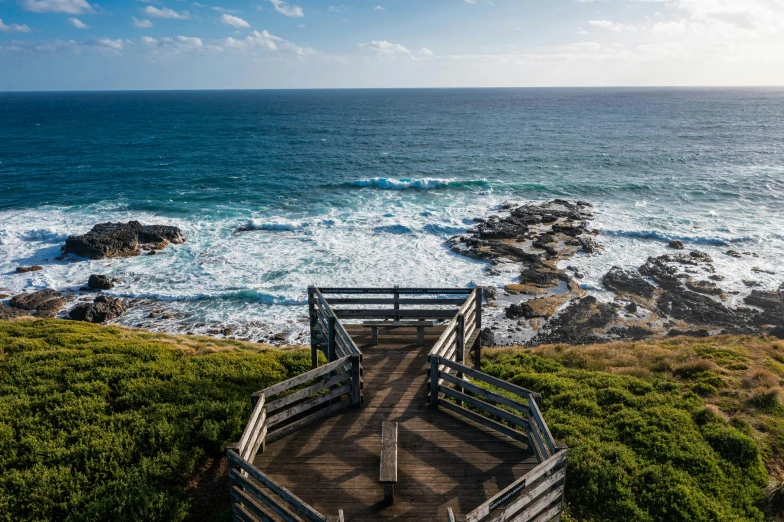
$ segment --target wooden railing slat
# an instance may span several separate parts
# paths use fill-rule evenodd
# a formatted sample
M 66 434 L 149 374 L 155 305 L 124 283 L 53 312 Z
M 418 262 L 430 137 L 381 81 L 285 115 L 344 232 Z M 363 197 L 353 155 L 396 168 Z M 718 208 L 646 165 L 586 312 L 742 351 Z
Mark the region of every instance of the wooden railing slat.
M 271 429 L 278 424 L 295 416 L 331 400 L 344 394 L 348 394 L 351 390 L 351 384 L 349 383 L 326 394 L 317 396 L 292 408 L 283 411 L 268 418 L 268 424 Z
M 555 490 L 529 505 L 530 506 L 511 521 L 516 522 L 529 522 L 540 513 L 549 507 L 554 502 L 563 497 L 564 486 L 560 486 Z
M 460 306 L 464 303 L 465 299 L 447 298 L 404 298 L 396 300 L 392 298 L 332 298 L 328 300 L 330 306 L 355 304 L 378 305 L 389 304 L 412 305 L 429 305 Z
M 469 367 L 450 360 L 442 360 L 443 364 L 450 368 L 463 373 L 466 375 L 491 385 L 505 390 L 532 401 L 532 396 L 534 392 L 494 377 Z
M 470 396 L 448 387 L 439 387 L 439 390 L 447 396 L 466 403 L 487 413 L 494 415 L 523 428 L 528 428 L 529 425 L 527 421 L 517 416 L 512 413 L 482 401 L 475 397 Z
M 363 287 L 331 288 L 319 288 L 315 289 L 321 294 L 392 294 L 396 293 L 400 294 L 435 295 L 441 294 L 448 295 L 467 295 L 472 293 L 476 289 L 468 288 L 371 288 Z
M 549 490 L 556 484 L 565 478 L 565 470 L 561 469 L 530 488 L 508 505 L 504 507 L 503 511 L 497 515 L 489 519 L 488 522 L 505 522 L 513 519 L 527 506 L 532 505 L 536 499 Z M 538 514 L 534 512 L 532 515 Z
M 245 508 L 243 504 L 232 502 L 232 510 L 236 518 L 242 522 L 275 522 L 274 520 L 268 517 L 262 518 L 258 518 L 254 516 Z
M 549 522 L 551 521 L 562 512 L 563 505 L 560 501 L 548 510 L 536 517 L 532 522 Z
M 245 488 L 245 492 L 236 485 L 231 488 L 231 493 L 233 497 L 260 518 L 279 516 L 286 522 L 300 522 L 303 520 L 296 516 L 283 506 L 277 503 L 262 490 L 240 475 L 231 469 L 229 474 L 233 473 L 236 475 L 235 480 Z M 268 513 L 271 509 L 274 513 Z
M 526 435 L 476 413 L 447 401 L 439 401 L 437 406 L 454 412 L 482 425 L 486 426 L 523 443 L 529 443 Z
M 434 309 L 408 309 L 404 310 L 374 309 L 335 309 L 335 315 L 339 318 L 359 319 L 405 317 L 403 318 L 450 318 L 454 316 L 454 310 Z
M 238 466 L 256 480 L 294 507 L 299 512 L 314 522 L 326 522 L 326 518 L 283 486 L 279 484 L 248 462 L 243 459 L 233 450 L 228 450 L 227 455 L 229 462 Z
M 476 385 L 468 381 L 458 379 L 458 378 L 448 374 L 443 374 L 442 377 L 443 381 L 458 385 L 470 392 L 481 396 L 488 400 L 494 401 L 498 403 L 512 408 L 523 413 L 529 414 L 529 410 L 528 406 L 517 402 L 513 400 Z
M 351 379 L 351 371 L 344 371 L 328 379 L 321 381 L 310 386 L 274 401 L 270 401 L 266 406 L 267 412 L 271 414 L 276 411 L 323 389 L 347 380 Z
M 263 393 L 258 395 L 251 416 L 239 441 L 240 454 L 244 453 L 254 429 L 256 429 L 258 419 L 265 410 L 265 396 Z
M 353 404 L 352 400 L 346 399 L 338 402 L 314 413 L 285 426 L 269 432 L 266 439 L 271 442 L 300 429 L 306 425 L 310 424 L 335 413 L 340 410 Z
M 306 372 L 297 376 L 254 393 L 255 395 L 263 393 L 268 399 L 273 396 L 311 380 L 329 373 L 343 367 L 347 369 L 350 363 L 347 357 L 321 366 L 315 369 Z

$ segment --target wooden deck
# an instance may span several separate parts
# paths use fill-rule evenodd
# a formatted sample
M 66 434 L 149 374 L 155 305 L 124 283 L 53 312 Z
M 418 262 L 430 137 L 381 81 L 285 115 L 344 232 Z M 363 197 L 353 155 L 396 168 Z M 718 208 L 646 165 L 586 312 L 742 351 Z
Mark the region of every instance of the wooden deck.
M 381 334 L 379 346 L 370 346 L 370 329 L 348 326 L 347 330 L 363 353 L 364 402 L 361 408 L 351 409 L 302 429 L 267 445 L 265 452 L 256 457 L 254 465 L 289 489 L 324 515 L 336 515 L 341 508 L 347 521 L 357 521 L 395 518 L 404 521 L 422 521 L 445 520 L 447 507 L 451 507 L 457 516 L 464 515 L 536 466 L 537 460 L 525 445 L 440 410 L 436 411 L 426 406 L 427 394 L 425 383 L 428 351 L 443 330 L 439 328 L 428 328 L 424 346 L 415 346 L 416 330 L 397 330 L 395 335 Z M 383 486 L 379 482 L 381 427 L 383 421 L 399 422 L 398 447 L 398 477 L 394 505 L 385 505 Z

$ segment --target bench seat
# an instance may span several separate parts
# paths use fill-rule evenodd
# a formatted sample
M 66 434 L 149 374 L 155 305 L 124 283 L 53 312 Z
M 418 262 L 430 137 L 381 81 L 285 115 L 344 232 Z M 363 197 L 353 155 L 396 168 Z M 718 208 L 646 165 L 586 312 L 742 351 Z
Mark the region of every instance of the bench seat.
M 390 504 L 394 503 L 394 486 L 397 482 L 397 456 L 398 434 L 398 422 L 382 422 L 382 437 L 380 467 L 380 476 L 379 480 L 380 484 L 384 485 L 384 499 L 386 503 Z

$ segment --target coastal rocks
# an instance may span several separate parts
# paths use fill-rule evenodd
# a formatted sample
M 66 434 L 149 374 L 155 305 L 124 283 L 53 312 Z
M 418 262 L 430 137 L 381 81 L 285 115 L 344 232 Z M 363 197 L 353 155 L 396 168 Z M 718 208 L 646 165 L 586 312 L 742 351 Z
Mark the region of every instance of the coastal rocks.
M 122 315 L 126 312 L 125 306 L 121 300 L 106 296 L 99 296 L 91 303 L 81 303 L 69 312 L 69 316 L 75 320 L 96 323 L 102 323 L 116 318 Z
M 113 288 L 118 281 L 115 279 L 111 279 L 107 276 L 103 275 L 91 274 L 88 280 L 88 288 L 92 289 L 105 290 Z
M 602 277 L 602 284 L 608 289 L 620 294 L 631 294 L 647 298 L 653 297 L 655 287 L 647 281 L 635 270 L 625 270 L 619 267 L 615 266 L 606 274 Z
M 511 319 L 523 318 L 527 319 L 538 318 L 551 318 L 555 313 L 557 308 L 563 304 L 568 300 L 568 296 L 564 295 L 556 295 L 547 297 L 531 299 L 518 304 L 511 304 L 505 311 L 507 317 Z
M 14 308 L 9 307 L 2 303 L 0 303 L 0 321 L 7 321 L 15 319 L 21 317 L 30 316 L 30 311 Z
M 678 240 L 671 240 L 668 245 L 670 248 L 677 249 L 684 249 L 684 245 L 682 241 Z
M 685 284 L 688 289 L 701 294 L 719 296 L 725 293 L 723 290 L 713 283 L 708 281 L 687 281 Z
M 16 273 L 26 273 L 43 270 L 43 266 L 37 265 L 27 267 L 23 266 L 16 267 Z
M 728 308 L 707 296 L 678 288 L 666 291 L 658 298 L 657 307 L 660 312 L 673 318 L 681 320 L 691 324 L 702 325 L 729 326 L 743 322 L 737 311 Z
M 663 288 L 668 289 L 674 289 L 679 287 L 681 283 L 681 278 L 687 278 L 689 277 L 679 273 L 677 268 L 669 264 L 667 256 L 660 256 L 656 258 L 650 257 L 639 269 L 640 273 L 651 278 Z
M 31 311 L 35 316 L 45 318 L 55 317 L 58 311 L 66 304 L 66 300 L 59 291 L 51 289 L 45 289 L 36 292 L 20 294 L 12 298 L 10 302 L 10 306 L 17 309 Z
M 146 245 L 150 248 L 162 249 L 169 243 L 180 244 L 186 241 L 180 229 L 174 226 L 160 225 L 143 225 L 137 221 L 131 221 L 127 223 L 103 223 L 95 225 L 89 232 L 83 235 L 68 237 L 63 248 L 65 254 L 72 254 L 93 259 L 100 259 L 108 257 L 125 257 L 138 255 L 141 249 Z
M 784 292 L 780 291 L 767 291 L 753 290 L 749 295 L 744 298 L 744 303 L 764 309 L 774 309 L 784 307 Z
M 549 323 L 533 340 L 530 344 L 556 343 L 587 344 L 599 342 L 600 337 L 595 330 L 605 327 L 617 319 L 618 306 L 613 303 L 599 302 L 594 296 L 588 296 L 581 299 L 574 301 L 567 306 L 560 315 L 552 319 Z

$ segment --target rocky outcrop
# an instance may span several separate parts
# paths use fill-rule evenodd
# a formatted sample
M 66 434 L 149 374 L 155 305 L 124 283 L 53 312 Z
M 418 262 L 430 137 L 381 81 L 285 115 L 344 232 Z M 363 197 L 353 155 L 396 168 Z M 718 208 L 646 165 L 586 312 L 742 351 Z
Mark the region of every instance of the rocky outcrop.
M 51 289 L 46 289 L 35 292 L 21 294 L 12 298 L 10 302 L 11 307 L 22 310 L 32 311 L 36 317 L 54 317 L 61 308 L 66 304 L 66 300 L 59 291 Z
M 2 303 L 0 303 L 0 321 L 6 321 L 15 319 L 21 317 L 30 316 L 30 311 L 14 308 L 9 307 Z
M 617 319 L 618 306 L 613 303 L 600 302 L 594 296 L 587 296 L 581 299 L 574 301 L 562 311 L 560 315 L 552 319 L 544 330 L 535 337 L 531 344 L 555 343 L 586 344 L 600 342 L 601 336 L 596 330 L 605 328 Z
M 670 241 L 668 246 L 671 248 L 676 249 L 684 249 L 684 245 L 682 241 L 678 240 L 673 240 L 671 241 Z
M 76 255 L 93 259 L 100 259 L 108 257 L 125 257 L 138 255 L 143 247 L 159 249 L 163 248 L 169 243 L 180 244 L 186 240 L 178 227 L 163 225 L 143 225 L 137 221 L 131 221 L 127 223 L 103 223 L 95 225 L 88 233 L 78 236 L 69 236 L 63 248 L 64 253 Z
M 88 283 L 88 287 L 92 289 L 105 290 L 113 288 L 118 281 L 118 280 L 109 278 L 109 277 L 104 275 L 92 274 L 89 278 Z
M 621 294 L 631 294 L 647 298 L 651 298 L 654 293 L 655 287 L 647 281 L 635 270 L 625 270 L 619 267 L 615 266 L 606 274 L 602 277 L 602 284 L 608 289 Z
M 678 268 L 669 264 L 668 256 L 661 256 L 656 258 L 650 257 L 643 265 L 639 267 L 639 272 L 643 275 L 650 277 L 663 288 L 668 289 L 674 289 L 679 287 L 681 283 L 681 279 L 689 279 L 689 277 L 683 274 L 679 274 Z
M 784 307 L 784 292 L 780 291 L 767 291 L 753 290 L 749 295 L 744 298 L 744 302 L 747 304 L 765 309 L 773 309 L 781 307 Z
M 707 296 L 678 288 L 664 292 L 657 301 L 657 307 L 660 313 L 695 325 L 729 326 L 740 323 L 745 320 L 742 315 Z
M 114 319 L 123 315 L 126 311 L 124 303 L 119 299 L 114 298 L 102 295 L 95 298 L 92 303 L 81 303 L 69 312 L 69 316 L 75 320 L 96 323 L 102 323 Z
M 688 289 L 701 294 L 718 296 L 726 293 L 714 283 L 707 281 L 687 281 L 685 284 Z

